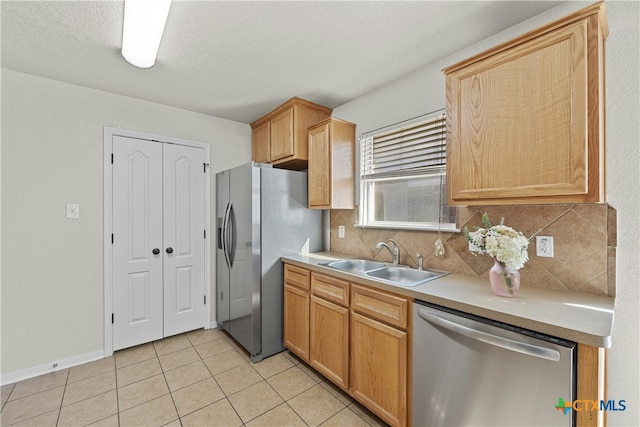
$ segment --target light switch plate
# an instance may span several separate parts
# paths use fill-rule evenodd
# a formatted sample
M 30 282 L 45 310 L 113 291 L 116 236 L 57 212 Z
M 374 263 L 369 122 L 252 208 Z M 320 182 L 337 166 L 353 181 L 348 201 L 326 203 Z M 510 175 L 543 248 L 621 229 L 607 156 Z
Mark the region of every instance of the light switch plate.
M 341 225 L 338 228 L 338 237 L 341 238 L 345 238 L 345 226 Z
M 78 219 L 79 217 L 79 204 L 74 204 L 68 203 L 66 206 L 66 218 L 69 219 Z

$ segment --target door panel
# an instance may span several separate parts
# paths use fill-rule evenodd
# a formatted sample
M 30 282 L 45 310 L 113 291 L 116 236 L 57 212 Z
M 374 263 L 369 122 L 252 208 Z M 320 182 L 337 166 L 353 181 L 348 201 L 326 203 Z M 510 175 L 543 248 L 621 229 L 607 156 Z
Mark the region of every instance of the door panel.
M 205 173 L 203 173 L 204 149 L 200 148 L 124 137 L 113 136 L 112 147 L 114 156 L 113 169 L 113 310 L 114 316 L 113 335 L 114 351 L 203 327 L 205 320 L 205 211 Z
M 114 136 L 113 141 L 114 164 L 113 169 L 113 309 L 114 316 L 113 335 L 114 351 L 163 337 L 162 288 L 162 254 L 154 255 L 153 248 L 162 248 L 162 186 L 155 183 L 162 173 L 162 145 L 130 138 Z
M 204 232 L 205 228 L 204 184 L 205 176 L 203 172 L 204 150 L 199 148 L 170 144 L 163 144 L 164 172 L 163 176 L 164 198 L 163 217 L 164 229 L 164 335 L 168 336 L 202 327 L 204 323 L 204 304 L 205 286 L 204 282 L 205 246 Z

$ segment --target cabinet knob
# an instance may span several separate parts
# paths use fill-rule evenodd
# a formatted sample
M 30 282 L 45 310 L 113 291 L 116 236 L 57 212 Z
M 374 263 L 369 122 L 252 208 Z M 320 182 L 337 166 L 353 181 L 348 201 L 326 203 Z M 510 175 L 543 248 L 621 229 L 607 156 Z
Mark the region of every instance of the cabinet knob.
M 170 254 L 173 253 L 173 249 L 172 247 L 168 247 L 166 250 L 166 253 Z
M 152 251 L 152 252 L 154 255 L 158 255 L 160 253 L 160 249 L 158 248 L 154 248 Z

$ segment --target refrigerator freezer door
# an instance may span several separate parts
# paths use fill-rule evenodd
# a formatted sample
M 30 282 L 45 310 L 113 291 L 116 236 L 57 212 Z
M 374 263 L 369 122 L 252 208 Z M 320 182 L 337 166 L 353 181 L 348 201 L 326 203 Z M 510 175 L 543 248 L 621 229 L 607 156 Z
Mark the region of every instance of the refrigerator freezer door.
M 246 164 L 230 170 L 230 201 L 232 206 L 229 222 L 230 226 L 229 235 L 229 256 L 232 261 L 232 267 L 230 271 L 230 293 L 229 324 L 227 330 L 235 339 L 253 355 L 261 352 L 260 327 L 260 272 L 259 268 L 260 250 L 260 176 L 259 169 L 254 167 L 250 164 Z

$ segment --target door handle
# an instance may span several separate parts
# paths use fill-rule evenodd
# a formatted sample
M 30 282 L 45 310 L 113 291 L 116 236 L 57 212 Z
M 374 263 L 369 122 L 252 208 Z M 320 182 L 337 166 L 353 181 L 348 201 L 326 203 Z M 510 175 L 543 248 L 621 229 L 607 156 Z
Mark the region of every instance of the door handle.
M 154 255 L 158 255 L 160 253 L 160 249 L 158 248 L 154 248 L 152 251 L 152 252 Z
M 228 231 L 228 245 L 229 259 L 230 267 L 233 267 L 235 255 L 236 247 L 236 228 L 234 207 L 232 202 L 230 202 L 229 210 Z
M 228 235 L 229 219 L 231 202 L 227 202 L 227 207 L 226 205 L 222 226 L 222 247 L 223 253 L 225 257 L 225 261 L 228 267 L 231 268 L 231 264 L 229 256 L 228 239 Z
M 423 309 L 418 309 L 418 316 L 428 322 L 472 339 L 509 350 L 544 359 L 555 361 L 560 361 L 560 352 L 556 350 L 543 347 L 536 345 L 523 342 L 477 330 L 440 317 Z
M 169 254 L 173 253 L 173 249 L 172 247 L 168 247 L 166 250 L 166 253 Z

